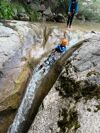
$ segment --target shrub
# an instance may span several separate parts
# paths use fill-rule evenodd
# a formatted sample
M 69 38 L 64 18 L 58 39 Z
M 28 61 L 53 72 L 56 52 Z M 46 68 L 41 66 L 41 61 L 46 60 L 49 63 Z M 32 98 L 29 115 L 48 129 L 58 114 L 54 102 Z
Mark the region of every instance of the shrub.
M 12 19 L 13 17 L 13 11 L 10 3 L 6 0 L 2 0 L 1 2 L 0 0 L 0 18 L 3 19 Z
M 13 13 L 13 18 L 16 19 L 20 19 L 18 17 L 19 13 L 26 13 L 24 6 L 20 3 L 16 2 L 12 3 L 11 2 L 11 6 Z
M 32 11 L 29 16 L 30 16 L 30 20 L 33 21 L 38 21 L 40 16 L 40 15 L 41 14 L 36 11 Z
M 90 21 L 91 20 L 95 20 L 100 21 L 100 12 L 99 14 L 100 10 L 100 1 L 98 0 L 91 0 L 90 4 L 89 1 L 87 4 L 86 0 L 82 0 L 84 1 L 79 1 L 79 16 L 83 17 L 82 16 L 85 18 L 85 19 Z

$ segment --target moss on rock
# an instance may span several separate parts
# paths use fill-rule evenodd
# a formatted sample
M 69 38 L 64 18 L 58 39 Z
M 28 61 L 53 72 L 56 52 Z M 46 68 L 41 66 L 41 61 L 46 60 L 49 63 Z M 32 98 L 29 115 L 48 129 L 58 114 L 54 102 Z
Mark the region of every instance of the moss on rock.
M 56 89 L 59 89 L 60 94 L 65 97 L 71 97 L 75 99 L 76 101 L 83 97 L 87 100 L 90 99 L 92 99 L 94 97 L 98 99 L 100 98 L 100 86 L 96 84 L 89 82 L 88 79 L 82 80 L 77 80 L 72 77 L 69 73 L 69 69 L 72 67 L 70 63 L 68 63 L 65 70 L 62 75 L 61 75 L 59 79 L 60 85 L 61 86 Z M 93 72 L 92 72 L 88 74 L 90 75 L 88 76 L 90 76 L 95 73 Z
M 79 121 L 78 123 L 78 118 L 76 109 L 73 107 L 74 108 L 66 109 L 68 108 L 63 108 L 61 114 L 61 115 L 63 118 L 63 119 L 58 121 L 58 125 L 60 128 L 60 132 L 67 133 L 71 132 L 75 132 L 80 126 Z

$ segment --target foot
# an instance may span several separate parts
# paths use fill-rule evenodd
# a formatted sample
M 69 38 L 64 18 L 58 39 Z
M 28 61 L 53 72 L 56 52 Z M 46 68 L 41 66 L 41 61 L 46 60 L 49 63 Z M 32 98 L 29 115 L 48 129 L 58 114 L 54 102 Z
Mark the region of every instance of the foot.
M 67 29 L 71 29 L 71 26 L 67 25 Z
M 69 26 L 69 30 L 70 29 L 73 27 Z
M 69 30 L 69 26 L 66 26 L 67 30 L 68 32 Z
M 65 27 L 68 28 L 68 25 Z
M 72 30 L 72 26 L 69 26 L 69 30 Z

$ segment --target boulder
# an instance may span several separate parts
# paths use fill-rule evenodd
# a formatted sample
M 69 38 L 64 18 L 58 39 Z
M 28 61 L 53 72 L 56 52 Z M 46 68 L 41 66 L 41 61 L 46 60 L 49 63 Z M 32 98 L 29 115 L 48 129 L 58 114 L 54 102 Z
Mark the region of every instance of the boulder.
M 47 22 L 48 21 L 61 22 L 65 22 L 65 18 L 63 14 L 59 13 L 58 14 L 52 13 L 53 14 L 46 18 Z
M 17 15 L 19 20 L 25 21 L 29 21 L 30 18 L 29 17 L 26 13 L 18 13 L 18 15 Z
M 33 23 L 33 25 L 27 22 L 10 21 L 6 21 L 0 25 L 0 70 L 0 132 L 2 133 L 6 133 L 8 128 L 12 121 L 15 116 L 16 111 L 19 105 L 28 82 L 30 77 L 30 73 L 32 69 L 37 63 L 37 61 L 34 61 L 34 59 L 31 60 L 32 56 L 33 57 L 32 53 L 33 49 L 37 51 L 36 47 L 40 47 L 42 46 L 43 38 L 43 29 L 39 28 L 39 30 L 38 31 L 39 24 L 35 25 Z M 44 50 L 41 51 L 43 52 L 39 54 L 38 58 L 42 57 L 41 56 L 44 52 Z M 35 63 L 31 65 L 32 64 L 29 63 L 33 61 Z M 34 58 L 36 55 L 35 53 Z
M 60 82 L 57 88 L 58 89 L 59 87 L 60 94 L 67 99 L 67 102 L 70 97 L 72 101 L 70 104 L 71 107 L 71 104 L 74 104 L 74 108 L 71 109 L 73 110 L 69 110 L 68 107 L 65 107 L 63 111 L 63 108 L 61 112 L 61 117 L 63 117 L 64 118 L 60 120 L 58 125 L 61 129 L 59 133 L 62 131 L 65 132 L 69 131 L 70 132 L 74 133 L 74 132 L 78 133 L 82 132 L 89 133 L 99 133 L 100 131 L 100 126 L 99 122 L 100 116 L 99 117 L 100 111 L 100 107 L 99 109 L 100 103 L 100 56 L 99 51 L 100 53 L 100 49 L 99 40 L 100 42 L 99 36 L 96 36 L 91 39 L 80 48 L 79 51 L 78 55 L 71 61 L 69 59 L 69 63 L 66 66 L 65 70 L 63 71 L 62 75 L 59 80 Z M 73 114 L 69 111 L 71 111 L 75 114 Z

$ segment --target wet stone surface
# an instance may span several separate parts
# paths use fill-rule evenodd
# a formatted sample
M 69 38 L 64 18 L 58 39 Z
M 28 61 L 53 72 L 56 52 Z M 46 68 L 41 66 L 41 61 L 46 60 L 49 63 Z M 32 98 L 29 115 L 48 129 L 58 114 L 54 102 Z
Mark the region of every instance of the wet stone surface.
M 91 133 L 99 133 L 100 131 L 100 126 L 99 122 L 100 118 L 100 107 L 99 109 L 100 103 L 100 66 L 100 58 L 98 53 L 100 49 L 100 45 L 99 41 L 100 41 L 99 36 L 95 36 L 87 42 L 85 42 L 83 46 L 79 49 L 79 52 L 77 56 L 70 63 L 70 59 L 69 61 L 58 80 L 52 89 L 46 97 L 43 102 L 43 107 L 40 107 L 40 109 L 37 115 L 35 120 L 32 125 L 28 133 L 58 133 L 70 133 L 68 132 L 75 133 L 84 133 L 82 132 Z

